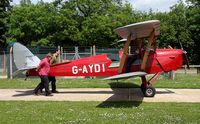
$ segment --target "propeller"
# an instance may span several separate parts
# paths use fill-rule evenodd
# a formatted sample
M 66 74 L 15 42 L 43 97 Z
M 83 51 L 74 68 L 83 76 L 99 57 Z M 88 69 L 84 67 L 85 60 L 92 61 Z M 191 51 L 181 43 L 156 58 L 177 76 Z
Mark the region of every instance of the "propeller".
M 187 67 L 187 69 L 190 69 L 189 64 L 189 60 L 187 55 L 187 51 L 184 50 L 181 42 L 178 40 L 180 45 L 183 52 L 184 62 L 186 63 Z

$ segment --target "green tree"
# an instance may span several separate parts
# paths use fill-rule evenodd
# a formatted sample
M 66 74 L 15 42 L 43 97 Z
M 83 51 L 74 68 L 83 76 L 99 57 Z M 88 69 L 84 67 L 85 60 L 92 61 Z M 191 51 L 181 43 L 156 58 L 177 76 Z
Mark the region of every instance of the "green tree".
M 76 26 L 77 32 L 72 40 L 72 41 L 76 42 L 76 44 L 85 46 L 86 45 L 95 45 L 93 44 L 100 46 L 114 46 L 113 42 L 116 42 L 117 38 L 116 36 L 117 36 L 113 31 L 114 28 L 127 24 L 128 24 L 132 21 L 134 13 L 133 13 L 131 5 L 127 3 L 123 4 L 122 5 L 120 1 L 112 0 L 68 0 L 70 1 L 66 2 L 62 9 L 66 11 L 74 10 L 71 12 L 73 13 L 69 13 L 76 23 Z
M 143 20 L 146 18 L 142 18 L 143 13 L 134 12 L 132 6 L 128 3 L 123 3 L 122 5 L 122 0 L 72 0 L 66 1 L 58 0 L 52 3 L 45 3 L 42 1 L 35 5 L 28 2 L 30 0 L 22 0 L 20 5 L 16 6 L 13 8 L 9 17 L 9 30 L 7 33 L 7 38 L 10 42 L 14 39 L 26 45 L 56 45 L 69 46 L 80 45 L 84 46 L 89 45 L 94 45 L 107 47 L 112 46 L 118 46 L 116 41 L 120 39 L 113 30 L 114 28 Z
M 21 6 L 26 5 L 31 5 L 31 0 L 20 0 L 20 5 L 23 5 Z
M 166 47 L 167 45 L 171 45 L 173 47 L 180 48 L 180 46 L 179 42 L 180 42 L 185 45 L 184 46 L 184 47 L 189 48 L 194 44 L 190 38 L 190 34 L 188 28 L 187 30 L 188 25 L 187 21 L 186 12 L 187 9 L 185 5 L 181 0 L 179 3 L 171 7 L 171 10 L 167 15 L 161 16 L 160 21 L 161 19 L 161 37 L 160 42 L 161 46 Z
M 42 2 L 35 5 L 31 4 L 29 5 L 25 5 L 15 6 L 12 11 L 11 15 L 9 17 L 9 30 L 7 34 L 8 39 L 16 39 L 17 41 L 22 43 L 26 45 L 52 45 L 54 45 L 50 43 L 51 37 L 51 35 L 58 30 L 59 30 L 59 24 L 62 19 L 57 12 L 57 9 L 52 5 L 54 4 L 42 3 Z M 42 41 L 43 42 L 38 42 L 38 41 Z
M 7 21 L 8 11 L 11 6 L 10 5 L 10 0 L 1 0 L 0 3 L 0 45 L 1 43 L 0 47 L 4 47 L 6 44 L 6 39 L 5 34 L 8 28 L 7 27 Z
M 193 41 L 194 43 L 194 47 L 191 49 L 193 53 L 191 54 L 192 58 L 191 60 L 193 64 L 198 64 L 199 66 L 200 62 L 200 48 L 199 50 L 200 46 L 199 42 L 200 36 L 200 22 L 199 24 L 200 16 L 200 1 L 198 0 L 188 0 L 189 4 L 188 5 L 187 15 L 188 23 L 188 28 L 190 31 L 190 35 L 191 33 L 190 37 Z

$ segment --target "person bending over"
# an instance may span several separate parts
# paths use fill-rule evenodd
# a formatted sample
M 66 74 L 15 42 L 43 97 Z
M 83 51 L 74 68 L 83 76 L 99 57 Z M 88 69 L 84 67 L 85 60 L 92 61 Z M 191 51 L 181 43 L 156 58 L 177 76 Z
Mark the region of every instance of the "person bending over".
M 38 91 L 44 87 L 45 89 L 45 95 L 48 96 L 52 96 L 51 92 L 49 90 L 49 80 L 48 78 L 50 70 L 50 61 L 52 57 L 52 54 L 49 53 L 45 58 L 40 61 L 39 65 L 36 70 L 36 72 L 37 70 L 40 77 L 41 81 L 34 90 L 34 94 L 37 95 L 38 95 Z

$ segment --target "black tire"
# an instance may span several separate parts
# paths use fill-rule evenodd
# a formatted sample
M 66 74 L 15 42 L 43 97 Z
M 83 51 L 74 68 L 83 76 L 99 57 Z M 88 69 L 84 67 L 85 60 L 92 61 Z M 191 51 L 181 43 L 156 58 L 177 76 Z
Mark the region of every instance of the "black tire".
M 154 96 L 156 93 L 156 91 L 154 87 L 150 86 L 148 87 L 147 87 L 144 93 L 145 96 L 148 97 L 154 97 Z

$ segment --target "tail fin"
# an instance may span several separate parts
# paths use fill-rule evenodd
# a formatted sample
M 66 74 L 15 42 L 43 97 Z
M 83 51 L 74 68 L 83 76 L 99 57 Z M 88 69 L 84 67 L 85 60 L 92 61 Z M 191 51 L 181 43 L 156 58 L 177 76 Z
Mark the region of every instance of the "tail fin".
M 35 68 L 39 65 L 40 60 L 37 56 L 33 55 L 33 54 L 28 48 L 21 44 L 16 42 L 16 43 L 13 44 L 13 54 L 14 62 L 18 70 L 26 70 L 30 69 Z

